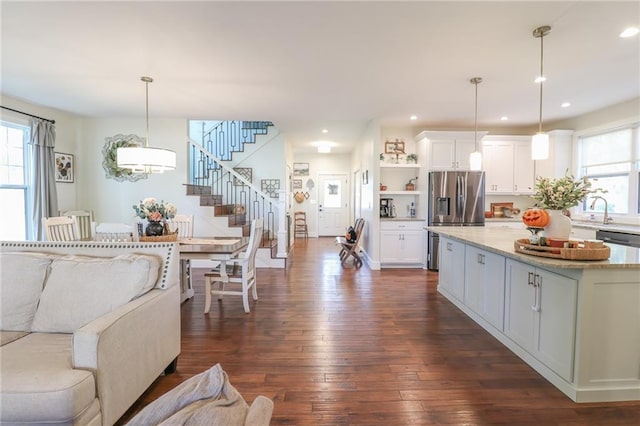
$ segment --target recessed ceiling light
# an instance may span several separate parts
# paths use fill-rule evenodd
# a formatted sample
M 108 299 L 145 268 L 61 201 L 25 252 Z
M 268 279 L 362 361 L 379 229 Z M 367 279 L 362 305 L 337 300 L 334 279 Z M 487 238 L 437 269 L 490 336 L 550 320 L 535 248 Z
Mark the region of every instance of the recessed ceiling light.
M 640 32 L 640 29 L 636 27 L 628 27 L 630 28 L 626 28 L 619 36 L 622 38 L 627 38 L 632 37 L 636 35 Z
M 509 119 L 508 116 L 503 116 L 499 119 L 502 121 L 507 121 Z
M 571 103 L 569 102 L 563 102 L 561 105 L 562 108 L 566 108 L 571 106 Z
M 327 145 L 321 145 L 317 147 L 317 152 L 320 153 L 330 153 L 331 151 L 331 147 Z
M 540 83 L 546 81 L 546 77 L 542 76 L 538 76 L 534 81 L 536 83 Z
M 411 115 L 410 118 L 410 120 L 417 120 L 418 117 L 415 115 Z
M 324 134 L 328 133 L 328 129 L 323 129 L 320 131 Z

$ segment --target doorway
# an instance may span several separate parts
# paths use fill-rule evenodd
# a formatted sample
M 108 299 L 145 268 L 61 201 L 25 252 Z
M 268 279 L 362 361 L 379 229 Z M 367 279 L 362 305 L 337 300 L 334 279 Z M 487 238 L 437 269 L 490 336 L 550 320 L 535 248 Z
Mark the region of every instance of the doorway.
M 319 174 L 318 201 L 318 236 L 334 236 L 344 234 L 346 228 L 349 222 L 349 197 L 348 174 Z

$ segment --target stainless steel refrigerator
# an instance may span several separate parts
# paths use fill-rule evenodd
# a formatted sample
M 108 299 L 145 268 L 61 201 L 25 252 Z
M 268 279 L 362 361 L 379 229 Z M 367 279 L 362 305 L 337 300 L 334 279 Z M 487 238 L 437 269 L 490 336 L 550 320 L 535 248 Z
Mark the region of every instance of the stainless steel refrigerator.
M 436 171 L 428 173 L 428 203 L 427 208 L 428 214 L 427 218 L 429 226 L 484 226 L 485 196 L 485 173 L 481 171 Z M 439 236 L 436 232 L 428 231 L 428 239 L 427 268 L 431 270 L 438 270 L 438 250 Z

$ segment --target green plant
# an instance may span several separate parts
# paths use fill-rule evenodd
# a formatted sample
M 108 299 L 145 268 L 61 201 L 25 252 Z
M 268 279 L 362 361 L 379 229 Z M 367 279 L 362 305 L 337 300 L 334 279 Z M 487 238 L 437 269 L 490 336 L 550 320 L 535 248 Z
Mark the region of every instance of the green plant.
M 380 153 L 380 160 L 383 161 L 384 161 L 385 158 L 383 153 Z
M 409 162 L 417 163 L 417 160 L 418 158 L 416 154 L 408 154 L 406 157 L 406 161 Z
M 599 188 L 593 189 L 590 181 L 585 177 L 577 180 L 571 175 L 567 173 L 564 177 L 556 179 L 550 178 L 537 177 L 534 187 L 535 194 L 531 197 L 537 201 L 536 205 L 542 208 L 554 210 L 559 210 L 568 209 L 577 205 L 586 199 L 588 195 L 600 192 L 604 193 L 605 191 Z

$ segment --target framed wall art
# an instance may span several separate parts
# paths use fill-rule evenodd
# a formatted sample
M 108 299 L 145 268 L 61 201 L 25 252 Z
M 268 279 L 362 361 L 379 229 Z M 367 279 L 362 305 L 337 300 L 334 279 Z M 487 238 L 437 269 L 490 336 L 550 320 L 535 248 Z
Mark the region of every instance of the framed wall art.
M 302 179 L 293 179 L 292 182 L 292 189 L 302 189 Z
M 388 154 L 395 154 L 404 153 L 405 151 L 405 143 L 406 142 L 397 140 L 392 142 L 388 141 L 385 142 L 385 153 Z
M 75 182 L 74 181 L 75 167 L 74 156 L 71 154 L 55 152 L 55 182 L 71 183 Z
M 296 176 L 309 176 L 309 163 L 293 163 L 293 175 Z

